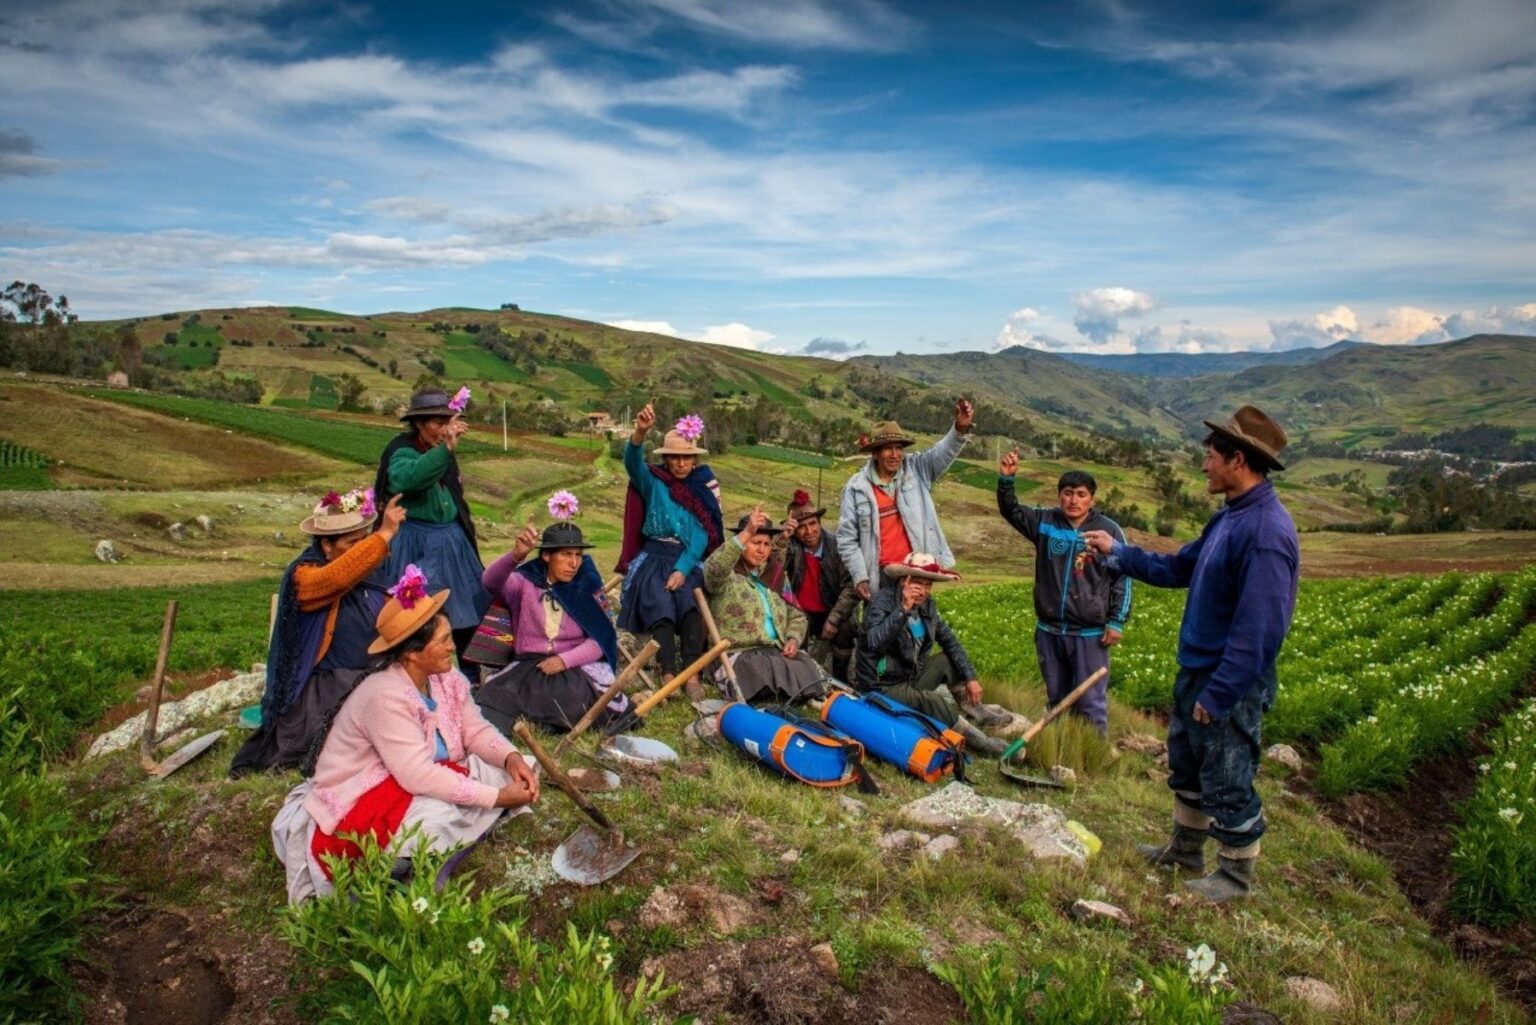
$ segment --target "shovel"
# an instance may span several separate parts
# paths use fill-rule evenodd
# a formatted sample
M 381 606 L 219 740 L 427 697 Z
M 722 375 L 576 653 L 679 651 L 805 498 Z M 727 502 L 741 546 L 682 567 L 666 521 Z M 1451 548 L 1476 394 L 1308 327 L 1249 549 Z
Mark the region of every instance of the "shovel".
M 595 885 L 615 876 L 639 855 L 639 849 L 625 844 L 622 835 L 608 818 L 574 785 L 555 759 L 546 752 L 525 721 L 520 720 L 513 726 L 513 732 L 549 776 L 583 812 L 602 828 L 604 833 L 584 824 L 556 848 L 552 858 L 552 867 L 561 878 L 585 886 Z
M 151 777 L 163 779 L 179 769 L 206 751 L 225 735 L 226 730 L 220 729 L 198 737 L 175 752 L 162 762 L 156 761 L 153 754 L 168 659 L 173 636 L 178 607 L 177 600 L 171 599 L 167 605 L 151 691 L 140 748 L 140 764 Z
M 1080 683 L 1060 702 L 1048 711 L 1022 736 L 1011 743 L 999 759 L 999 768 L 1002 775 L 1021 784 L 1063 790 L 1064 784 L 1048 778 L 1027 775 L 1021 768 L 1029 743 L 1048 725 L 1075 704 L 1078 699 L 1108 674 L 1108 668 L 1100 668 Z
M 612 737 L 642 725 L 645 718 L 653 709 L 705 668 L 709 663 L 729 649 L 731 642 L 728 638 L 723 638 L 680 672 L 669 682 L 665 684 L 650 697 L 632 709 L 630 713 L 616 720 L 606 729 L 606 736 Z

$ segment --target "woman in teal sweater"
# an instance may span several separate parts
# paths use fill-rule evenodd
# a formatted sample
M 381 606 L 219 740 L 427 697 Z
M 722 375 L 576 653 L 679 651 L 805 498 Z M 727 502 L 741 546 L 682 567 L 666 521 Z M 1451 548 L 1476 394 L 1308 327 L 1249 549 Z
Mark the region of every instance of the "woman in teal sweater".
M 478 553 L 475 529 L 465 497 L 454 449 L 469 427 L 461 412 L 450 407 L 449 397 L 443 390 L 431 389 L 414 394 L 401 418 L 409 428 L 387 446 L 381 457 L 375 491 L 380 508 L 396 493 L 408 515 L 391 549 L 384 576 L 398 580 L 407 565 L 414 564 L 437 586 L 449 588 L 450 596 L 442 611 L 448 616 L 460 660 L 491 600 L 480 581 L 485 568 Z

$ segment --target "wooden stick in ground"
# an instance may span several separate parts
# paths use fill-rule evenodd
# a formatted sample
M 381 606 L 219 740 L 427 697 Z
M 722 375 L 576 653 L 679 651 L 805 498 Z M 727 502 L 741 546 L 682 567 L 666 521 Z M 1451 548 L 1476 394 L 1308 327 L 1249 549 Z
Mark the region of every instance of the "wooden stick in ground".
M 659 642 L 652 639 L 617 677 L 614 682 L 597 700 L 557 745 L 554 753 L 558 757 L 564 749 L 588 729 L 606 706 L 611 703 L 640 672 L 640 668 L 659 648 Z
M 1026 746 L 1049 724 L 1075 704 L 1078 699 L 1108 674 L 1108 669 L 1102 667 L 1080 683 L 1060 702 L 1045 713 L 1039 721 L 1032 725 L 1022 738 Z
M 279 596 L 276 592 L 270 596 L 269 615 L 269 623 L 268 644 L 270 645 L 273 634 L 275 630 L 275 623 L 277 616 L 279 600 Z
M 639 665 L 637 672 L 639 678 L 646 688 L 654 690 L 656 685 L 644 667 L 651 661 L 649 657 L 645 659 L 639 659 L 638 655 L 628 643 L 621 639 L 619 643 L 619 650 L 627 658 Z
M 158 723 L 158 717 L 170 649 L 171 647 L 178 607 L 177 600 L 171 599 L 167 605 L 151 689 L 149 706 L 146 712 L 145 726 L 141 742 L 140 761 L 146 771 L 154 771 L 159 767 L 153 756 L 153 751 Z
M 697 607 L 711 643 L 719 643 L 720 634 L 707 601 L 707 597 L 702 588 L 694 588 L 694 594 Z M 728 696 L 733 700 L 739 700 L 741 693 L 734 669 L 729 660 L 722 655 L 720 661 L 724 670 L 729 692 Z
M 700 672 L 712 661 L 731 647 L 730 639 L 722 639 L 675 676 L 672 680 L 665 684 L 649 698 L 634 709 L 634 714 L 642 719 L 658 705 Z
M 555 759 L 547 753 L 529 728 L 525 720 L 520 720 L 513 726 L 513 732 L 535 758 L 550 777 L 582 811 L 610 833 L 615 832 L 615 827 L 602 811 L 595 806 L 571 781 Z

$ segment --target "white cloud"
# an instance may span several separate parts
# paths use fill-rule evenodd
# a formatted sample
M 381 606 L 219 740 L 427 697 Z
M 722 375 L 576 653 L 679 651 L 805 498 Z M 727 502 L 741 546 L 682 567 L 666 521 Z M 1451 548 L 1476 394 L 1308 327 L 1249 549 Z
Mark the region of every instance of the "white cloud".
M 1165 330 L 1165 325 L 1150 325 L 1138 331 L 1130 340 L 1134 352 L 1151 354 L 1165 353 L 1188 354 L 1218 353 L 1236 351 L 1240 346 L 1224 332 L 1216 329 L 1196 327 L 1186 320 L 1176 325 L 1176 330 Z
M 1040 319 L 1040 314 L 1033 308 L 1025 307 L 1013 312 L 1000 330 L 994 341 L 994 351 L 1016 346 L 1054 351 L 1061 351 L 1069 347 L 1059 339 L 1038 331 L 1035 326 Z
M 1364 332 L 1364 339 L 1375 343 L 1392 345 L 1420 343 L 1426 341 L 1440 340 L 1443 336 L 1444 316 L 1409 305 L 1389 309 Z
M 1158 304 L 1151 295 L 1122 287 L 1103 287 L 1076 294 L 1072 299 L 1077 311 L 1073 324 L 1082 335 L 1100 345 L 1106 345 L 1114 341 L 1120 330 L 1119 321 L 1124 318 L 1140 317 L 1156 309 Z
M 1301 348 L 1327 346 L 1339 341 L 1360 338 L 1359 320 L 1355 312 L 1349 307 L 1341 304 L 1306 319 L 1273 319 L 1267 322 L 1271 335 L 1270 349 L 1277 351 Z
M 915 21 L 877 0 L 848 0 L 836 4 L 821 0 L 779 0 L 771 4 L 742 3 L 738 0 L 630 0 L 630 7 L 675 19 L 703 31 L 764 43 L 797 48 L 883 51 L 900 49 L 916 34 Z
M 737 321 L 728 324 L 707 326 L 700 334 L 690 336 L 692 340 L 746 349 L 755 349 L 776 337 L 773 333 L 753 328 Z
M 607 325 L 626 330 L 664 335 L 674 337 L 683 337 L 668 321 L 655 320 L 651 321 L 643 320 L 620 319 L 622 320 L 604 321 Z

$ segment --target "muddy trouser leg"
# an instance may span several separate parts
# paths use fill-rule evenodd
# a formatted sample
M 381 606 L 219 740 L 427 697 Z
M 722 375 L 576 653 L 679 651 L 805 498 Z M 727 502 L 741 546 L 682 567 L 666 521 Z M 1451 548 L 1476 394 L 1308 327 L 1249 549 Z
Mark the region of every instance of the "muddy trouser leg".
M 931 659 L 914 681 L 881 688 L 881 693 L 948 726 L 953 726 L 960 716 L 960 710 L 951 689 L 955 673 L 947 655 L 939 654 Z
M 682 615 L 678 629 L 678 633 L 681 647 L 681 659 L 678 667 L 689 664 L 696 660 L 706 650 L 705 637 L 706 633 L 701 616 L 696 609 L 692 609 Z
M 831 644 L 820 636 L 827 617 L 826 612 L 806 612 L 807 630 L 801 646 L 825 671 L 831 672 Z
M 857 633 L 852 615 L 841 623 L 830 643 L 831 647 L 832 675 L 839 680 L 848 681 L 850 677 Z
M 651 625 L 650 632 L 652 638 L 660 646 L 655 657 L 664 675 L 675 674 L 679 667 L 677 648 L 677 638 L 675 626 L 671 619 L 662 619 Z
M 1175 820 L 1197 829 L 1202 821 L 1209 823 L 1209 834 L 1221 844 L 1219 853 L 1226 858 L 1247 859 L 1257 856 L 1259 840 L 1266 828 L 1261 799 L 1253 783 L 1260 759 L 1262 716 L 1274 702 L 1277 680 L 1272 667 L 1234 707 L 1223 721 L 1199 724 L 1193 718 L 1194 704 L 1210 680 L 1211 672 L 1197 672 L 1181 668 L 1175 682 L 1174 707 L 1168 734 L 1169 786 L 1175 793 Z
M 472 686 L 478 685 L 480 676 L 478 663 L 465 661 L 464 656 L 476 633 L 478 625 L 471 626 L 453 629 L 452 636 L 457 655 L 460 670 L 469 680 Z

